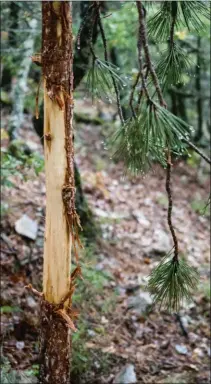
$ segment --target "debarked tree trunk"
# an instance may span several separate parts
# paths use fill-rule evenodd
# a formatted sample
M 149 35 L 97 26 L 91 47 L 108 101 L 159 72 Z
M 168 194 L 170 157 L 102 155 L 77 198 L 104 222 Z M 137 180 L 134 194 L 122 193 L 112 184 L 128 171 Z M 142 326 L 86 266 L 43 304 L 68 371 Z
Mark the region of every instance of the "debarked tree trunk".
M 75 196 L 72 116 L 73 112 L 73 99 L 72 95 L 73 85 L 73 75 L 72 71 L 73 59 L 72 29 L 71 8 L 70 2 L 58 2 L 44 1 L 42 5 L 42 63 L 44 83 L 44 140 L 46 183 L 46 221 L 44 251 L 43 292 L 44 296 L 41 300 L 41 318 L 40 341 L 41 363 L 39 383 L 44 384 L 70 384 L 71 346 L 71 332 L 69 324 L 71 324 L 71 297 L 67 295 L 71 290 L 70 274 L 71 262 L 71 249 L 73 238 L 72 228 L 76 217 L 74 202 Z M 69 299 L 63 300 L 64 296 Z

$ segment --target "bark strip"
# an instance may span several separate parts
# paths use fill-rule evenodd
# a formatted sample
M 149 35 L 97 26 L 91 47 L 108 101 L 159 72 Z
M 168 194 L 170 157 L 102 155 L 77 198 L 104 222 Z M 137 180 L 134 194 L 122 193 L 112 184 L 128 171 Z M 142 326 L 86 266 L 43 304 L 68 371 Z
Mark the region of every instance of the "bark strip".
M 43 299 L 41 299 L 41 327 L 40 342 L 41 364 L 39 384 L 70 384 L 71 340 L 70 328 L 75 329 L 72 321 L 71 298 L 74 288 L 70 280 L 71 258 L 71 247 L 74 242 L 73 226 L 77 218 L 75 207 L 74 162 L 72 116 L 73 118 L 73 99 L 72 95 L 73 85 L 73 56 L 71 6 L 69 2 L 43 1 L 42 6 L 42 64 L 44 83 L 44 125 L 46 181 L 46 222 L 44 252 Z

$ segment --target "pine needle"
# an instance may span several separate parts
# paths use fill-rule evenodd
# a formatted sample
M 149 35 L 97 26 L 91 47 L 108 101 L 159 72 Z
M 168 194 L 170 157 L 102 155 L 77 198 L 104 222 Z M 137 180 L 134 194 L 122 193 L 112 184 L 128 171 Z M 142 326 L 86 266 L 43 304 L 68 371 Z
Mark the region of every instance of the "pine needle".
M 191 129 L 189 125 L 174 115 L 169 111 L 155 102 L 150 100 L 150 103 L 146 103 L 142 105 L 141 109 L 135 118 L 131 118 L 125 122 L 124 126 L 120 127 L 111 139 L 111 146 L 114 146 L 115 150 L 113 157 L 118 161 L 123 160 L 126 167 L 131 174 L 146 173 L 152 165 L 152 161 L 159 162 L 162 166 L 166 167 L 166 151 L 169 147 L 175 154 L 180 155 L 186 150 L 185 146 L 181 141 L 182 137 L 188 137 Z
M 177 44 L 173 43 L 171 47 L 163 52 L 161 61 L 157 64 L 156 71 L 157 75 L 160 81 L 160 83 L 163 89 L 168 85 L 173 85 L 184 82 L 184 73 L 188 73 L 190 65 L 190 61 L 186 52 Z
M 210 20 L 210 12 L 209 5 L 210 7 L 210 2 L 205 3 L 207 2 L 201 1 L 181 1 L 180 4 L 181 10 L 180 14 L 182 15 L 184 20 L 183 23 L 187 26 L 188 30 L 194 30 L 198 33 L 205 29 L 205 24 L 203 18 L 203 17 L 209 20 Z
M 163 2 L 160 9 L 154 16 L 150 18 L 147 24 L 147 26 L 148 36 L 160 42 L 167 41 L 168 38 L 170 34 L 171 20 L 171 16 L 170 18 L 171 12 L 171 2 Z
M 189 31 L 190 30 L 196 31 L 198 33 L 205 29 L 205 25 L 204 18 L 210 20 L 210 15 L 209 2 L 199 1 L 182 1 L 177 3 L 178 5 L 176 21 L 175 27 L 178 29 L 181 23 L 187 27 Z M 161 7 L 159 11 L 153 16 L 149 19 L 148 24 L 148 35 L 155 40 L 161 42 L 167 41 L 170 35 L 171 21 L 172 12 L 174 5 L 175 1 L 161 2 Z
M 103 61 L 98 58 L 94 58 L 92 66 L 88 72 L 86 78 L 86 84 L 88 91 L 92 96 L 92 100 L 96 97 L 103 99 L 113 99 L 115 94 L 114 89 L 112 77 L 114 78 L 116 83 L 119 88 L 121 88 L 125 85 L 121 77 L 117 73 L 118 68 L 114 65 L 112 63 Z
M 160 308 L 162 307 L 170 311 L 178 312 L 180 307 L 184 300 L 190 301 L 194 292 L 197 287 L 199 276 L 197 269 L 189 265 L 186 260 L 181 258 L 179 261 L 175 261 L 173 255 L 172 250 L 162 259 L 161 263 L 150 273 L 148 284 L 146 288 L 153 296 L 153 300 L 155 304 L 160 304 Z

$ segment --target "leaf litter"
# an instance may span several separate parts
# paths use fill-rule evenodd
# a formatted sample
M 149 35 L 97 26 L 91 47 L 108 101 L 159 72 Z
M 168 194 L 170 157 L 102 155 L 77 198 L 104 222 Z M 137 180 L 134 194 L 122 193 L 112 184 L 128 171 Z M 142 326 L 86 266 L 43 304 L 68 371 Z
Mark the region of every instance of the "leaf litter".
M 100 293 L 93 298 L 93 307 L 89 308 L 89 334 L 92 330 L 91 340 L 86 342 L 87 347 L 95 360 L 95 350 L 101 351 L 103 357 L 109 355 L 114 359 L 105 372 L 97 362 L 95 371 L 82 374 L 82 383 L 112 383 L 120 371 L 128 364 L 133 364 L 139 383 L 204 383 L 209 381 L 209 336 L 210 332 L 209 317 L 209 299 L 204 289 L 200 289 L 195 295 L 193 303 L 181 309 L 179 318 L 166 312 L 159 313 L 157 308 L 148 306 L 146 311 L 128 306 L 128 302 L 135 302 L 137 306 L 146 284 L 148 275 L 161 259 L 166 244 L 171 241 L 166 220 L 165 175 L 161 167 L 155 167 L 155 171 L 144 177 L 136 177 L 124 176 L 123 165 L 113 163 L 107 151 L 103 149 L 108 123 L 98 127 L 78 123 L 76 131 L 76 161 L 80 171 L 85 195 L 102 231 L 102 236 L 97 242 L 98 258 L 97 269 L 111 274 L 112 278 L 106 283 L 102 297 Z M 30 179 L 24 182 L 14 176 L 15 188 L 5 188 L 2 194 L 2 201 L 8 203 L 9 208 L 2 221 L 2 232 L 1 241 L 2 251 L 1 306 L 8 309 L 1 316 L 1 332 L 3 356 L 7 357 L 13 369 L 27 369 L 38 360 L 38 304 L 35 297 L 32 301 L 23 287 L 29 283 L 41 290 L 43 242 L 45 219 L 45 197 L 44 174 L 42 173 L 35 179 Z M 180 161 L 173 172 L 173 192 L 175 204 L 174 220 L 181 246 L 180 251 L 187 257 L 188 261 L 200 270 L 202 287 L 209 283 L 209 219 L 192 210 L 191 203 L 196 195 L 205 200 L 209 193 L 209 180 L 208 175 L 203 187 L 198 181 L 197 170 Z M 37 239 L 28 239 L 15 233 L 15 223 L 22 215 L 26 215 L 38 223 Z M 20 136 L 35 144 L 42 154 L 43 150 L 29 120 L 20 129 Z M 112 311 L 102 314 L 101 307 L 116 291 L 115 305 Z M 82 305 L 80 316 L 87 320 L 87 307 Z M 83 101 L 83 106 L 89 110 L 90 106 L 88 101 Z M 189 180 L 185 186 L 181 181 L 182 176 Z M 100 108 L 106 112 L 106 104 Z M 159 244 L 159 233 L 161 240 Z

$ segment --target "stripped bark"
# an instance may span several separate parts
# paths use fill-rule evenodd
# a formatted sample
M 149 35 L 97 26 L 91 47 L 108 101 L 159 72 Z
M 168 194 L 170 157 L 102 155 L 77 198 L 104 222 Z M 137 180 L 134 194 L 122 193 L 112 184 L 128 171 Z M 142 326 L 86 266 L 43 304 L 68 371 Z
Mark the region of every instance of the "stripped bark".
M 58 2 L 44 1 L 42 5 L 42 44 L 42 63 L 44 82 L 44 140 L 46 175 L 46 220 L 44 254 L 43 290 L 44 296 L 41 300 L 41 333 L 40 337 L 41 357 L 40 384 L 70 384 L 71 344 L 70 328 L 74 329 L 71 322 L 71 295 L 74 289 L 70 281 L 71 253 L 71 247 L 74 242 L 73 226 L 77 217 L 74 204 L 75 196 L 73 150 L 73 131 L 72 126 L 73 104 L 72 96 L 73 84 L 73 53 L 71 7 L 70 2 Z

